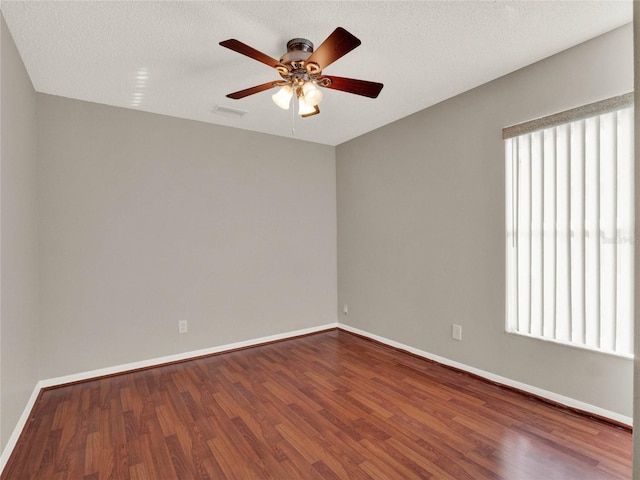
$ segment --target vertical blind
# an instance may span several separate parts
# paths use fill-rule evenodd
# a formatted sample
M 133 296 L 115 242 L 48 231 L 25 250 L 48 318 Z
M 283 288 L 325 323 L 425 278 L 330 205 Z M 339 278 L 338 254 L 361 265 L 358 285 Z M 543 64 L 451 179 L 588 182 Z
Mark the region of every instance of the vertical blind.
M 505 129 L 507 232 L 507 331 L 622 355 L 633 355 L 634 160 L 633 155 L 633 107 L 627 106 L 610 111 L 559 123 L 560 116 L 545 122 L 552 125 L 521 133 L 523 128 Z M 531 123 L 532 128 L 542 123 Z

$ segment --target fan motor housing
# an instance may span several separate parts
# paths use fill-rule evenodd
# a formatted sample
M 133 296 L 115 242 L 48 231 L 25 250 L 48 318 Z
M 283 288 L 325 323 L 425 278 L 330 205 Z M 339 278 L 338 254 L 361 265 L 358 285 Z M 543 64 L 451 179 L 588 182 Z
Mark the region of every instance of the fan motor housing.
M 284 64 L 290 64 L 293 62 L 305 62 L 313 52 L 314 47 L 313 44 L 310 40 L 302 38 L 295 38 L 287 41 L 287 52 L 280 58 L 280 62 Z

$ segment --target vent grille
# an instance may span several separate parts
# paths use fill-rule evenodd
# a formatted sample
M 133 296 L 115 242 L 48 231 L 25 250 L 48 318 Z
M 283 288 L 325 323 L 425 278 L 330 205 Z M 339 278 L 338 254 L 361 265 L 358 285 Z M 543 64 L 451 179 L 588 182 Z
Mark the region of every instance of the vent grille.
M 249 112 L 242 110 L 238 109 L 219 105 L 217 105 L 213 108 L 212 113 L 228 117 L 237 118 L 242 118 Z

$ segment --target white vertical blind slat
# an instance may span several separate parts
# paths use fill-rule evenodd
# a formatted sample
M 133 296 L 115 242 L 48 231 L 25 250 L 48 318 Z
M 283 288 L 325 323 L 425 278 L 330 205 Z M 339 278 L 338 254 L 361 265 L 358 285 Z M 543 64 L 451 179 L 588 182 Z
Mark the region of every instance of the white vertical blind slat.
M 514 209 L 515 201 L 515 170 L 513 167 L 514 157 L 513 150 L 515 141 L 513 138 L 505 139 L 505 176 L 506 230 L 507 234 L 506 249 L 506 307 L 507 329 L 510 331 L 517 331 L 517 325 L 516 314 L 514 306 L 516 296 L 514 292 L 514 278 L 515 262 L 514 258 L 515 248 L 515 235 L 514 231 L 515 219 Z
M 556 224 L 556 334 L 557 340 L 570 341 L 571 308 L 570 243 L 570 209 L 569 184 L 570 180 L 569 143 L 569 129 L 567 124 L 556 127 L 556 207 L 557 211 Z
M 531 165 L 530 150 L 531 135 L 522 135 L 518 140 L 518 222 L 518 265 L 519 311 L 518 315 L 520 332 L 531 333 L 531 260 L 531 188 L 530 177 Z
M 555 129 L 548 129 L 543 131 L 543 156 L 545 160 L 544 177 L 545 185 L 543 203 L 543 214 L 544 220 L 543 243 L 544 254 L 543 263 L 544 274 L 543 281 L 543 337 L 555 339 L 555 297 L 556 281 L 555 274 L 556 254 L 555 233 L 556 211 L 555 207 L 556 201 L 555 178 Z
M 537 160 L 531 162 L 531 174 L 530 178 L 531 192 L 531 286 L 531 313 L 530 334 L 541 336 L 543 329 L 543 242 L 541 233 L 543 229 L 543 190 L 544 186 L 543 177 L 544 161 L 538 161 L 543 154 L 542 132 L 532 132 L 531 137 L 531 158 Z
M 597 166 L 597 161 L 599 149 L 599 123 L 596 118 L 586 119 L 585 126 L 585 251 L 586 310 L 585 314 L 586 322 L 585 327 L 586 345 L 595 348 L 599 348 L 599 313 L 600 309 L 599 302 L 599 244 L 598 187 L 599 183 L 598 179 L 599 173 Z
M 634 169 L 633 146 L 634 137 L 633 130 L 633 109 L 625 109 L 618 112 L 617 203 L 617 246 L 618 250 L 617 263 L 617 313 L 618 317 L 616 333 L 616 351 L 633 351 L 633 323 L 624 321 L 628 318 L 633 318 L 634 313 L 633 300 L 634 282 L 633 267 L 634 243 L 633 239 L 634 211 Z
M 585 343 L 585 277 L 584 273 L 585 261 L 585 230 L 584 226 L 585 218 L 585 173 L 584 169 L 585 161 L 585 143 L 584 120 L 571 123 L 571 181 L 570 185 L 571 205 L 571 219 L 570 223 L 571 239 L 571 267 L 572 287 L 571 292 L 572 302 L 571 342 Z
M 616 163 L 615 140 L 615 112 L 600 116 L 600 190 L 600 277 L 600 344 L 603 349 L 614 349 L 616 317 L 615 313 L 616 296 L 615 287 L 615 223 L 616 215 L 615 196 L 614 167 Z

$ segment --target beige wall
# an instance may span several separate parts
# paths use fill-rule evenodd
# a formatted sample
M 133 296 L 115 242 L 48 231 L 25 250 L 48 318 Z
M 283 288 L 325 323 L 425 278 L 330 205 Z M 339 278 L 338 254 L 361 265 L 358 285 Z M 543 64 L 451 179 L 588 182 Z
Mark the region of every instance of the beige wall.
M 349 315 L 340 314 L 340 322 L 473 367 L 631 417 L 632 413 L 632 361 L 530 339 L 505 333 L 505 263 L 504 148 L 500 133 L 503 127 L 633 90 L 632 29 L 629 25 L 448 100 L 337 147 L 338 243 L 338 305 L 349 304 Z M 451 339 L 451 324 L 463 326 L 463 341 Z
M 36 141 L 36 95 L 4 20 L 0 14 L 1 46 L 0 58 L 1 63 L 0 162 L 0 451 L 4 448 L 37 382 L 38 333 L 37 329 L 38 311 L 37 214 Z
M 225 127 L 39 94 L 38 105 L 41 278 L 41 356 L 40 375 L 42 379 L 231 343 L 336 322 L 336 268 L 335 148 Z M 189 320 L 189 333 L 178 335 L 178 320 Z

